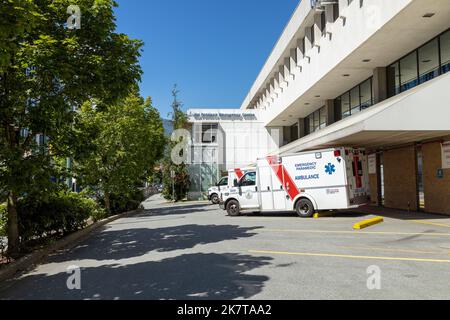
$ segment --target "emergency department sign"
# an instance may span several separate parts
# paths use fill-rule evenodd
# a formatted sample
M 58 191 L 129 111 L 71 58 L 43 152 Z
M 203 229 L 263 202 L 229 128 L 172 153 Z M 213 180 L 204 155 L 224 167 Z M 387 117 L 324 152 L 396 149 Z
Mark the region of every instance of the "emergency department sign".
M 442 168 L 445 169 L 450 169 L 450 142 L 444 142 L 446 143 L 442 143 Z

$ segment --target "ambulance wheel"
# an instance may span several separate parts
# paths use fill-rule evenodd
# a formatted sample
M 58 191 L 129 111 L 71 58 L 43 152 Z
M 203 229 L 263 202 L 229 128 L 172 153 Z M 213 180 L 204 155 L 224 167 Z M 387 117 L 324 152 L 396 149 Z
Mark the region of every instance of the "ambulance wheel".
M 296 205 L 296 212 L 300 217 L 307 218 L 312 217 L 314 214 L 314 207 L 311 201 L 307 199 L 302 199 L 298 201 Z
M 238 216 L 240 215 L 240 211 L 239 202 L 235 200 L 230 200 L 232 201 L 229 201 L 226 207 L 228 215 L 234 217 Z
M 219 204 L 220 200 L 218 195 L 217 194 L 213 194 L 211 197 L 211 200 L 212 204 L 216 205 Z

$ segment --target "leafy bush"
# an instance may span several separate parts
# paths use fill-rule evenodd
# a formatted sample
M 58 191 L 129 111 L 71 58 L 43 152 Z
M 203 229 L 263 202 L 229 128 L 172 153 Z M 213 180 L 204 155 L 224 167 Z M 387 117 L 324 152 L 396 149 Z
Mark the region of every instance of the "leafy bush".
M 0 237 L 6 237 L 7 235 L 7 208 L 6 204 L 0 204 Z
M 111 214 L 118 214 L 130 211 L 137 210 L 142 202 L 145 200 L 144 195 L 142 191 L 138 189 L 124 194 L 113 194 L 110 196 L 111 208 Z
M 23 243 L 33 239 L 45 237 L 54 234 L 62 235 L 76 231 L 86 227 L 88 219 L 91 217 L 95 220 L 101 219 L 104 215 L 104 211 L 94 200 L 86 198 L 83 195 L 66 191 L 59 191 L 58 193 L 50 195 L 44 199 L 37 199 L 31 196 L 19 201 L 18 209 L 19 217 L 19 229 Z

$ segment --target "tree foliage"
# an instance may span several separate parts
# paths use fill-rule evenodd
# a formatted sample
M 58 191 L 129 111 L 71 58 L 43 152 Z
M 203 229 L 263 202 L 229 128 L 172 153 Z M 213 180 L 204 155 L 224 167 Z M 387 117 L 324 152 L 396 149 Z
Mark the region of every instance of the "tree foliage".
M 123 101 L 102 110 L 89 104 L 84 104 L 81 115 L 86 126 L 97 132 L 97 137 L 93 140 L 96 150 L 89 155 L 80 159 L 78 164 L 79 180 L 86 186 L 97 186 L 105 202 L 107 210 L 111 212 L 111 196 L 114 195 L 131 193 L 135 192 L 136 188 L 142 186 L 142 182 L 152 175 L 156 163 L 162 156 L 166 142 L 164 135 L 163 124 L 158 111 L 152 107 L 150 98 L 143 100 L 137 93 L 133 93 Z
M 186 163 L 176 164 L 173 162 L 172 155 L 172 151 L 180 141 L 171 141 L 168 148 L 166 150 L 165 158 L 163 162 L 163 183 L 164 187 L 163 191 L 163 195 L 167 200 L 180 201 L 184 199 L 187 195 L 189 190 L 189 177 L 188 168 Z M 188 129 L 188 123 L 186 114 L 182 110 L 182 103 L 178 99 L 179 92 L 176 85 L 175 85 L 172 92 L 173 99 L 171 116 L 173 122 L 174 130 L 183 129 Z
M 66 10 L 74 2 L 70 0 L 2 0 L 0 15 L 1 58 L 0 85 L 0 189 L 8 197 L 8 224 L 9 250 L 12 254 L 18 251 L 20 238 L 18 233 L 17 204 L 19 198 L 31 192 L 42 192 L 53 187 L 52 178 L 58 177 L 62 169 L 55 157 L 72 157 L 85 151 L 86 136 L 77 124 L 78 120 L 76 110 L 88 101 L 98 100 L 110 105 L 128 96 L 141 75 L 141 70 L 138 63 L 142 42 L 115 32 L 115 21 L 113 9 L 116 4 L 113 0 L 77 0 L 76 4 L 80 7 L 82 14 L 82 29 L 68 30 L 66 23 L 69 15 Z M 36 138 L 37 134 L 45 137 L 45 145 L 37 143 Z

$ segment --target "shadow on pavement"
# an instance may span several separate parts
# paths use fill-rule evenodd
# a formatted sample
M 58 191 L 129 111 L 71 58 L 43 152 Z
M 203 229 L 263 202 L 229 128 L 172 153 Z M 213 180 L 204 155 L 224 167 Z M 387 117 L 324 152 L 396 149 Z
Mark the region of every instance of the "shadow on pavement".
M 184 206 L 162 207 L 146 210 L 142 213 L 135 216 L 138 217 L 163 216 L 172 215 L 182 215 L 203 213 L 217 211 L 217 207 L 210 205 L 182 205 Z
M 69 275 L 64 272 L 52 276 L 40 275 L 31 275 L 22 280 L 20 284 L 11 289 L 8 295 L 0 294 L 1 299 L 31 299 L 35 300 L 52 299 L 75 300 L 86 299 L 111 300 L 115 299 L 128 300 L 138 300 L 142 299 L 157 300 L 175 299 L 180 300 L 209 300 L 214 299 L 227 300 L 241 298 L 247 299 L 261 292 L 265 282 L 269 280 L 268 276 L 252 275 L 245 273 L 269 264 L 272 258 L 233 254 L 188 254 L 163 260 L 159 262 L 148 262 L 124 266 L 111 265 L 93 268 L 86 268 L 81 270 L 81 290 L 68 291 L 66 284 Z M 27 291 L 27 287 L 33 289 Z
M 257 234 L 250 232 L 261 228 L 257 227 L 246 228 L 230 225 L 186 225 L 153 229 L 140 228 L 136 229 L 114 230 L 103 229 L 105 231 L 96 233 L 83 243 L 67 253 L 63 252 L 50 258 L 50 262 L 61 262 L 73 260 L 118 260 L 139 257 L 153 251 L 162 252 L 166 252 L 178 250 L 190 249 L 198 245 L 210 244 L 225 241 L 251 237 Z

